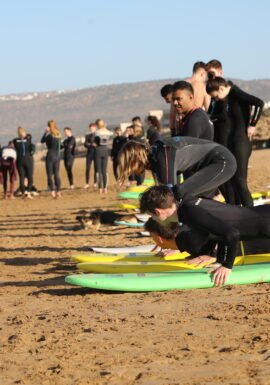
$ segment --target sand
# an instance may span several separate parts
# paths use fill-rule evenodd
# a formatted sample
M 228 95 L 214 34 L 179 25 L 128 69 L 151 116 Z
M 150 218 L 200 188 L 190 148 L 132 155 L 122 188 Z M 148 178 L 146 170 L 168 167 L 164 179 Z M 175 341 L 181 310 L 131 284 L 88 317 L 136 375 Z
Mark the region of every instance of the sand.
M 22 200 L 8 201 L 0 200 L 1 232 L 0 261 L 1 265 L 0 332 L 0 384 L 90 385 L 133 385 L 196 385 L 200 384 L 217 385 L 270 385 L 270 285 L 263 284 L 218 288 L 203 290 L 144 293 L 112 293 L 93 291 L 65 285 L 64 276 L 76 272 L 75 264 L 70 261 L 70 256 L 77 251 L 85 251 L 91 246 L 127 246 L 150 243 L 148 238 L 140 238 L 134 229 L 104 227 L 99 230 L 73 230 L 76 225 L 75 214 L 78 210 L 99 207 L 111 207 L 116 201 L 116 187 L 111 187 L 108 195 L 98 195 L 93 188 L 87 191 L 78 187 L 84 185 L 84 159 L 76 159 L 76 191 L 64 190 L 62 199 L 53 200 L 47 192 L 31 201 Z M 265 190 L 265 186 L 270 184 L 270 150 L 254 151 L 250 162 L 249 183 L 252 191 Z M 43 162 L 37 162 L 35 170 L 35 184 L 43 189 L 47 186 Z M 62 166 L 63 187 L 67 186 L 66 177 Z

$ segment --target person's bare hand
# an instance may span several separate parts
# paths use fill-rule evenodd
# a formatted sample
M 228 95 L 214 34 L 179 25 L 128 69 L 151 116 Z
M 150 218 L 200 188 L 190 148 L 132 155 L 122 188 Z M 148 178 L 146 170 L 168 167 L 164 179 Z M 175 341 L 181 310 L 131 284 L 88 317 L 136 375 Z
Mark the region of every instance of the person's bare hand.
M 209 270 L 208 274 L 213 274 L 212 276 L 212 280 L 216 286 L 220 287 L 226 283 L 227 279 L 231 272 L 231 269 L 225 268 L 227 267 L 221 266 L 219 265 L 217 268 L 216 266 Z

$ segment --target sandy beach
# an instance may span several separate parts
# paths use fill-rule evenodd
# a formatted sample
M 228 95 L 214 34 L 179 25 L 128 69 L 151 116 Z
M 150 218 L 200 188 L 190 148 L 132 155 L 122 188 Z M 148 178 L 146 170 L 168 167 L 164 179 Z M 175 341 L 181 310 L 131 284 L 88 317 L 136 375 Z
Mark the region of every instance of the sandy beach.
M 56 385 L 180 385 L 265 385 L 270 384 L 270 284 L 261 284 L 199 290 L 144 293 L 115 293 L 101 292 L 69 286 L 63 282 L 65 276 L 76 272 L 75 263 L 70 261 L 70 256 L 79 251 L 86 251 L 92 246 L 127 246 L 151 243 L 149 238 L 141 238 L 134 229 L 101 227 L 99 231 L 76 229 L 76 212 L 82 209 L 113 207 L 117 198 L 117 191 L 110 168 L 110 186 L 108 195 L 99 195 L 93 188 L 83 190 L 85 166 L 84 159 L 78 158 L 75 162 L 75 191 L 66 190 L 67 180 L 62 163 L 61 168 L 63 195 L 61 199 L 53 200 L 47 191 L 30 201 L 19 198 L 13 201 L 0 200 L 1 229 L 0 262 L 1 266 L 0 331 L 0 384 Z M 263 191 L 270 182 L 270 150 L 254 151 L 250 160 L 249 183 L 251 191 Z M 44 162 L 37 162 L 35 166 L 35 185 L 44 191 L 47 185 Z

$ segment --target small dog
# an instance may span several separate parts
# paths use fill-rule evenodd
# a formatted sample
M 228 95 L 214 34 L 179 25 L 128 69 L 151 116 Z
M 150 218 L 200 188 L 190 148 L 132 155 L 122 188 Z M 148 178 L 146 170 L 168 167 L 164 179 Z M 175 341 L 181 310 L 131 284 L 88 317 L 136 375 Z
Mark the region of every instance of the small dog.
M 137 223 L 138 221 L 134 214 L 122 214 L 118 212 L 106 210 L 107 211 L 99 210 L 94 210 L 89 212 L 85 211 L 81 211 L 76 217 L 76 218 L 84 229 L 94 228 L 98 230 L 101 225 L 106 225 L 113 226 L 115 221 L 122 221 L 132 223 Z

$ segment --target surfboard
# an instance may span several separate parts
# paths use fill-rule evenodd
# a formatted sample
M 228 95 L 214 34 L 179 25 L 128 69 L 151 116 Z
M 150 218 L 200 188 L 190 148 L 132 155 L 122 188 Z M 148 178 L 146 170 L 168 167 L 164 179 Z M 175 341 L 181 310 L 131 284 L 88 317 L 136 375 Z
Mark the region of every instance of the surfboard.
M 151 216 L 147 214 L 135 214 L 135 216 L 139 221 L 146 222 Z
M 183 270 L 194 270 L 199 268 L 188 264 L 184 261 L 166 261 L 145 261 L 135 262 L 133 261 L 129 262 L 117 261 L 109 263 L 89 263 L 89 262 L 77 264 L 78 269 L 85 271 L 96 273 L 120 274 L 129 273 L 150 273 L 169 272 Z M 236 257 L 234 265 L 251 264 L 265 263 L 270 261 L 270 254 L 263 254 L 261 255 L 256 255 L 241 257 Z
M 172 290 L 174 289 L 185 290 L 199 288 L 210 288 L 214 287 L 211 276 L 205 268 L 201 270 L 171 273 L 119 274 L 82 274 L 72 275 L 65 278 L 66 283 L 95 289 L 115 291 L 134 292 L 161 291 Z M 256 283 L 270 282 L 270 263 L 262 264 L 239 266 L 235 266 L 225 285 L 238 285 Z
M 139 228 L 144 227 L 144 222 L 140 222 L 136 223 L 121 221 L 114 221 L 114 224 L 120 226 L 120 225 L 123 226 L 130 227 Z
M 123 191 L 125 192 L 120 192 L 118 195 L 119 198 L 124 199 L 139 199 L 139 198 L 141 194 L 141 192 L 135 192 Z
M 146 261 L 150 262 L 151 261 L 156 262 L 163 261 L 182 260 L 188 257 L 190 255 L 185 252 L 181 253 L 179 252 L 168 255 L 164 256 L 159 256 L 153 253 L 143 254 L 136 253 L 122 254 L 115 255 L 101 254 L 76 254 L 71 257 L 72 261 L 83 263 L 89 262 L 90 263 L 112 263 L 117 261 L 120 262 L 139 262 Z M 270 256 L 269 259 L 270 261 Z
M 146 237 L 150 237 L 150 233 L 146 231 L 141 231 L 140 234 L 141 236 Z
M 116 207 L 118 207 L 122 209 L 131 210 L 138 210 L 139 204 L 132 204 L 120 202 L 118 203 L 116 203 Z
M 132 186 L 127 190 L 130 192 L 143 192 L 149 188 L 149 186 L 139 185 L 141 186 Z
M 91 250 L 97 253 L 113 254 L 130 253 L 148 253 L 156 246 L 153 242 L 152 244 L 135 246 L 127 247 L 91 247 Z

